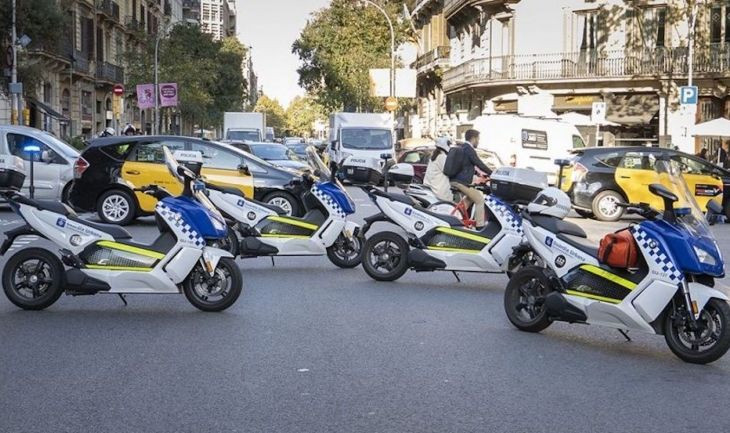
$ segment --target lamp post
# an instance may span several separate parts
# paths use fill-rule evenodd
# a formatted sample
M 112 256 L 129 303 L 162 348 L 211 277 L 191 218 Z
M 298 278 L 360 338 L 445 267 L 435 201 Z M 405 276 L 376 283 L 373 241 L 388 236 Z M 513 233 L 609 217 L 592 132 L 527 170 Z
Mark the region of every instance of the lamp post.
M 391 55 L 390 78 L 390 97 L 393 98 L 395 97 L 395 67 L 396 63 L 395 48 L 395 33 L 393 25 L 391 20 L 388 14 L 381 6 L 374 2 L 370 0 L 358 0 L 361 4 L 366 5 L 370 5 L 374 7 L 380 11 L 386 19 L 389 27 L 391 38 Z
M 16 0 L 12 0 L 11 9 L 12 21 L 11 36 L 12 62 L 11 75 L 11 82 L 14 88 L 17 83 L 17 41 L 16 18 Z M 15 89 L 11 89 L 11 124 L 16 124 L 18 121 L 18 105 L 19 95 L 15 93 Z
M 34 165 L 35 155 L 41 152 L 41 147 L 37 144 L 28 144 L 23 147 L 23 151 L 30 155 L 30 177 L 29 196 L 32 200 L 34 197 L 34 193 L 35 189 L 34 184 Z
M 168 23 L 166 20 L 162 27 L 158 29 L 155 39 L 154 66 L 154 94 L 155 92 L 154 100 L 155 104 L 154 111 L 154 116 L 153 135 L 159 135 L 159 85 L 159 45 L 162 37 L 166 34 L 168 27 Z

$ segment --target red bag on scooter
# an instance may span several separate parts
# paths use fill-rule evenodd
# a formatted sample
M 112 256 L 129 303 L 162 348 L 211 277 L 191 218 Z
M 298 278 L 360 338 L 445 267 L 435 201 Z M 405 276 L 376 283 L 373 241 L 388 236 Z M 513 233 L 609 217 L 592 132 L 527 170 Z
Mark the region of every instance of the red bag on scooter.
M 627 228 L 616 232 L 605 235 L 600 242 L 598 254 L 598 258 L 600 262 L 612 267 L 619 268 L 636 268 L 638 264 L 638 247 L 631 233 Z

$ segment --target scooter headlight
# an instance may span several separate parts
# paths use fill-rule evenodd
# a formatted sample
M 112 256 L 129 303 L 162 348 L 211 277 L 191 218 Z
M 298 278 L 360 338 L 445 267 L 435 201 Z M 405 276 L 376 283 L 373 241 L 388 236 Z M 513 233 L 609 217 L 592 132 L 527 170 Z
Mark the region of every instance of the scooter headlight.
M 696 255 L 699 261 L 703 264 L 707 265 L 712 266 L 716 265 L 716 261 L 713 255 L 707 251 L 697 246 L 693 246 Z

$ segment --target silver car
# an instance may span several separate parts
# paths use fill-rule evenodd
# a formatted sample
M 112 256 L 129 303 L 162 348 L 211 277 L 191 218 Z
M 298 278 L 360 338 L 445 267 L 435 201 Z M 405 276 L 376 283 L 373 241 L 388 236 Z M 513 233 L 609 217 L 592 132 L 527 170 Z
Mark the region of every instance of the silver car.
M 34 176 L 35 198 L 40 199 L 66 201 L 74 175 L 75 165 L 80 155 L 77 150 L 47 132 L 37 129 L 23 126 L 5 125 L 0 125 L 0 155 L 12 154 L 23 159 L 26 177 L 22 193 L 28 195 L 30 185 L 30 158 L 34 157 Z M 41 149 L 39 153 L 30 153 L 26 151 L 28 146 L 37 146 Z

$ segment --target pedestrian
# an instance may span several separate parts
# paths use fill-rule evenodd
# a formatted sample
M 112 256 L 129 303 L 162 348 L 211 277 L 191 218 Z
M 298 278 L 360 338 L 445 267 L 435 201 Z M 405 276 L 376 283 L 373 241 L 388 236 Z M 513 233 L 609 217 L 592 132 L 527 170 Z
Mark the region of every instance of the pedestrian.
M 479 131 L 471 129 L 466 131 L 465 136 L 466 142 L 459 144 L 462 152 L 460 169 L 454 175 L 450 177 L 451 185 L 465 195 L 470 203 L 475 206 L 475 219 L 476 229 L 479 230 L 483 228 L 486 220 L 485 213 L 484 196 L 482 192 L 470 186 L 473 182 L 475 172 L 475 168 L 479 168 L 486 176 L 491 176 L 492 171 L 478 156 L 475 150 L 479 144 Z
M 724 141 L 718 151 L 716 161 L 715 161 L 717 165 L 723 168 L 730 168 L 730 161 L 729 157 L 730 149 L 730 142 Z
M 703 146 L 700 150 L 696 155 L 699 158 L 707 160 L 707 155 L 708 151 L 706 147 Z
M 126 136 L 130 136 L 138 134 L 135 128 L 131 123 L 127 123 L 123 129 L 122 134 Z
M 444 167 L 451 143 L 448 137 L 441 137 L 436 140 L 436 147 L 430 157 L 424 177 L 423 183 L 431 189 L 439 200 L 449 202 L 453 202 L 453 195 L 451 191 L 449 178 L 444 173 Z

